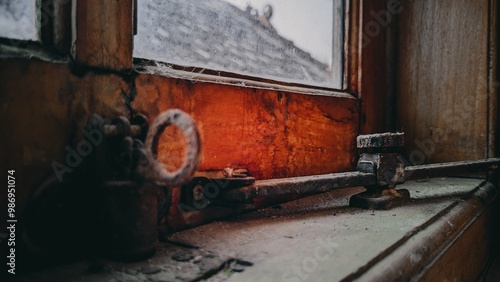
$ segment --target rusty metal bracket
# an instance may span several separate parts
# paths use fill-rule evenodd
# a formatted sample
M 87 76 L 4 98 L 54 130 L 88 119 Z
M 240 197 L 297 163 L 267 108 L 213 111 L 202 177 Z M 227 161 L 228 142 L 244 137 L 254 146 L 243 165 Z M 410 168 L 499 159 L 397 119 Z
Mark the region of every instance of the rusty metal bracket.
M 214 171 L 196 172 L 190 182 L 181 187 L 181 201 L 187 209 L 203 209 L 211 204 L 221 205 L 225 205 L 224 200 L 220 198 L 226 191 L 240 187 L 251 185 L 255 182 L 255 178 L 251 176 L 250 172 L 245 169 L 233 169 L 227 168 L 222 171 Z
M 366 209 L 389 209 L 410 200 L 410 194 L 406 189 L 395 190 L 396 185 L 405 182 L 405 167 L 403 158 L 400 154 L 393 152 L 404 144 L 404 133 L 384 133 L 382 134 L 361 135 L 357 137 L 357 147 L 361 150 L 365 151 L 358 161 L 357 170 L 363 172 L 375 174 L 376 178 L 376 185 L 365 185 L 367 191 L 350 197 L 349 205 Z
M 376 186 L 392 186 L 406 182 L 405 181 L 405 170 L 404 159 L 400 154 L 396 153 L 377 153 L 373 154 L 367 153 L 363 153 L 360 157 L 357 164 L 357 171 L 375 174 L 377 178 Z

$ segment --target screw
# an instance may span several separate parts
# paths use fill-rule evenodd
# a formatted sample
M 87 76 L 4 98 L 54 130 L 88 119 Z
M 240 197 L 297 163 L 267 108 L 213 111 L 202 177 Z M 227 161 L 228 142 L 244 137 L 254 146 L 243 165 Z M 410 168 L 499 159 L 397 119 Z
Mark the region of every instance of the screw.
M 201 201 L 203 199 L 204 193 L 204 188 L 201 184 L 197 184 L 193 189 L 193 196 L 194 200 L 199 201 Z

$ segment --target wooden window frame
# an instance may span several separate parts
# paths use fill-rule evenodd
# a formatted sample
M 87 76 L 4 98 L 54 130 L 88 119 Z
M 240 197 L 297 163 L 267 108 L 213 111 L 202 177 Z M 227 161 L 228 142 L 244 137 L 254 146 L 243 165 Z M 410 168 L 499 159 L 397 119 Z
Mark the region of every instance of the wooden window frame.
M 281 91 L 290 91 L 303 94 L 322 95 L 343 98 L 358 98 L 360 105 L 360 133 L 373 133 L 394 130 L 394 125 L 389 123 L 394 114 L 389 105 L 394 105 L 393 72 L 393 59 L 389 55 L 394 45 L 391 26 L 381 29 L 380 34 L 370 39 L 369 47 L 363 45 L 363 26 L 375 19 L 369 11 L 385 10 L 388 0 L 345 0 L 344 32 L 343 77 L 342 89 L 336 89 L 284 82 L 235 74 L 228 72 L 205 71 L 199 74 L 199 69 L 176 67 L 162 70 L 164 75 L 172 77 L 261 89 Z M 76 63 L 115 71 L 128 71 L 134 68 L 141 70 L 146 66 L 135 63 L 132 55 L 133 45 L 133 36 L 136 30 L 136 18 L 137 0 L 128 0 L 104 4 L 97 0 L 41 0 L 40 13 L 49 14 L 40 32 L 42 43 L 64 55 L 70 53 Z M 96 11 L 101 11 L 98 18 L 92 14 Z
M 104 5 L 101 1 L 95 0 L 82 1 L 78 0 L 73 0 L 73 21 L 74 25 L 72 53 L 76 62 L 84 65 L 116 71 L 134 71 L 159 75 L 181 81 L 204 82 L 220 85 L 230 85 L 236 88 L 271 91 L 275 93 L 285 92 L 352 100 L 358 101 L 358 108 L 354 114 L 359 124 L 358 134 L 374 133 L 388 131 L 385 123 L 386 115 L 384 109 L 392 108 L 387 102 L 388 83 L 387 58 L 388 34 L 386 28 L 380 27 L 380 33 L 370 38 L 369 45 L 363 46 L 363 31 L 366 24 L 376 20 L 370 11 L 381 11 L 387 9 L 388 0 L 346 0 L 344 34 L 344 90 L 335 90 L 296 84 L 278 83 L 274 81 L 219 72 L 208 71 L 200 74 L 196 69 L 181 69 L 146 66 L 134 63 L 132 58 L 134 26 L 134 0 L 121 1 L 119 5 Z M 349 151 L 352 170 L 356 157 L 356 151 L 354 146 Z M 307 175 L 314 171 L 317 174 L 325 171 L 308 169 L 300 175 Z M 96 9 L 100 12 L 100 17 L 94 17 Z M 354 143 L 354 139 L 349 135 L 349 142 Z M 318 99 L 312 98 L 314 103 L 318 103 Z M 352 108 L 344 110 L 352 111 Z
M 208 80 L 213 76 L 213 81 L 217 83 L 224 77 L 222 83 L 242 84 L 237 80 L 254 81 L 250 87 L 259 87 L 259 82 L 263 82 L 262 87 L 268 89 L 272 83 L 273 89 L 289 91 L 289 87 L 299 87 L 311 90 L 299 91 L 302 93 L 330 95 L 343 97 L 347 94 L 356 97 L 361 97 L 365 92 L 367 96 L 372 96 L 371 92 L 384 93 L 384 87 L 374 87 L 377 81 L 385 81 L 385 71 L 377 72 L 381 67 L 386 65 L 385 49 L 387 44 L 385 28 L 381 28 L 380 35 L 370 38 L 370 46 L 361 46 L 361 33 L 363 24 L 375 20 L 369 11 L 386 10 L 386 0 L 345 0 L 345 8 L 343 70 L 343 85 L 341 90 L 328 88 L 283 82 L 235 74 L 229 72 L 207 71 L 202 75 L 196 72 L 196 68 L 173 67 L 173 72 L 167 74 L 176 77 L 182 75 L 175 72 L 185 70 L 181 77 L 188 79 L 192 76 L 198 79 L 202 77 Z M 102 3 L 96 0 L 84 1 L 72 0 L 77 4 L 73 6 L 73 17 L 75 22 L 76 30 L 73 34 L 74 47 L 73 54 L 78 62 L 98 67 L 104 67 L 116 70 L 130 69 L 135 66 L 140 68 L 144 66 L 132 64 L 133 35 L 135 14 L 134 10 L 135 0 L 127 0 L 116 6 L 99 4 Z M 113 24 L 105 24 L 101 20 L 90 17 L 87 12 L 98 9 L 104 10 L 104 14 L 110 15 L 114 13 L 119 17 L 110 17 L 117 22 Z M 107 54 L 108 58 L 100 58 L 101 62 L 96 61 L 100 54 L 96 54 L 93 46 L 100 45 L 113 47 L 120 46 L 118 52 Z M 114 39 L 97 32 L 104 32 L 107 27 L 109 31 L 105 34 L 117 34 Z M 75 36 L 80 31 L 89 29 L 95 31 L 94 34 L 81 32 L 84 36 L 79 35 Z M 112 63 L 112 61 L 122 61 L 121 64 Z
M 345 82 L 347 67 L 346 61 L 347 59 L 347 51 L 344 40 L 347 36 L 347 20 L 348 16 L 347 7 L 352 0 L 340 0 L 342 3 L 333 5 L 334 9 L 340 9 L 344 16 L 338 20 L 334 11 L 332 26 L 340 25 L 343 31 L 339 33 L 334 33 L 333 38 L 333 42 L 331 50 L 332 54 L 332 63 L 330 67 L 340 65 L 340 74 L 339 78 L 331 77 L 331 86 L 323 86 L 315 85 L 313 81 L 309 84 L 306 82 L 288 82 L 286 77 L 281 78 L 269 78 L 264 75 L 241 74 L 234 70 L 225 70 L 223 71 L 210 69 L 210 67 L 188 67 L 184 65 L 171 63 L 167 61 L 161 61 L 138 58 L 134 57 L 135 67 L 139 68 L 146 67 L 152 63 L 156 66 L 163 65 L 167 66 L 163 69 L 169 74 L 165 74 L 176 78 L 180 78 L 207 81 L 205 82 L 226 83 L 231 80 L 236 85 L 250 85 L 250 87 L 257 87 L 267 89 L 271 89 L 289 91 L 298 91 L 305 94 L 331 95 L 334 96 L 338 95 L 341 97 L 345 94 L 349 94 L 347 90 L 347 83 Z M 137 21 L 137 12 L 133 17 Z M 344 50 L 340 53 L 335 51 L 337 50 Z M 137 27 L 137 22 L 133 23 Z M 262 85 L 258 86 L 261 81 Z
M 339 114 L 339 120 L 348 120 L 351 125 L 348 130 L 349 134 L 341 136 L 347 141 L 341 141 L 340 149 L 332 148 L 341 139 L 324 140 L 319 145 L 342 151 L 337 156 L 329 155 L 324 158 L 349 158 L 350 165 L 346 167 L 346 161 L 338 161 L 344 164 L 323 169 L 314 164 L 303 164 L 303 172 L 283 173 L 271 173 L 265 177 L 282 177 L 317 174 L 328 172 L 344 171 L 354 169 L 356 157 L 355 138 L 357 134 L 381 132 L 391 130 L 385 125 L 386 115 L 384 111 L 393 108 L 387 102 L 389 81 L 387 57 L 388 35 L 384 27 L 380 34 L 370 39 L 370 44 L 362 47 L 362 32 L 365 24 L 374 21 L 371 11 L 380 11 L 387 8 L 387 0 L 346 0 L 344 34 L 344 80 L 343 90 L 335 90 L 295 84 L 278 83 L 274 81 L 214 72 L 201 74 L 183 70 L 134 64 L 132 51 L 134 31 L 135 0 L 126 0 L 104 4 L 98 0 L 71 0 L 71 9 L 65 8 L 63 12 L 54 14 L 53 23 L 45 26 L 45 44 L 54 46 L 58 45 L 56 38 L 64 38 L 63 42 L 71 42 L 70 46 L 61 43 L 61 51 L 67 50 L 72 57 L 76 67 L 82 70 L 94 69 L 102 73 L 113 73 L 125 77 L 133 73 L 135 77 L 147 73 L 173 79 L 178 83 L 187 84 L 200 81 L 209 84 L 232 87 L 223 89 L 233 92 L 233 99 L 248 91 L 257 92 L 259 107 L 265 107 L 267 93 L 274 95 L 294 97 L 304 93 L 306 97 L 293 98 L 310 104 L 318 118 L 330 117 L 340 111 L 347 114 Z M 336 134 L 338 139 L 340 135 L 331 128 L 339 121 L 334 119 L 325 121 L 330 129 L 326 130 L 322 126 L 316 129 L 320 135 Z M 296 135 L 292 138 L 303 138 L 298 128 L 294 128 L 292 133 Z M 57 3 L 61 0 L 45 0 L 46 3 Z M 127 82 L 136 87 L 137 80 Z M 302 114 L 300 109 L 296 109 L 295 115 Z M 322 108 L 329 106 L 326 115 Z M 71 29 L 67 29 L 69 20 Z M 279 154 L 287 154 L 285 150 Z
M 345 52 L 344 73 L 344 86 L 342 91 L 292 84 L 281 84 L 268 80 L 260 80 L 242 76 L 221 76 L 217 73 L 196 74 L 180 70 L 145 69 L 145 71 L 157 71 L 164 77 L 178 79 L 175 83 L 183 84 L 185 88 L 191 87 L 189 74 L 198 81 L 202 80 L 219 85 L 229 85 L 234 88 L 243 88 L 253 90 L 270 90 L 278 96 L 288 93 L 313 95 L 317 104 L 323 102 L 322 97 L 338 98 L 335 102 L 341 102 L 347 100 L 356 101 L 358 109 L 352 116 L 359 116 L 358 134 L 374 133 L 394 130 L 394 125 L 390 123 L 393 119 L 394 103 L 394 28 L 391 24 L 386 28 L 381 28 L 378 35 L 370 38 L 370 43 L 364 47 L 363 32 L 369 23 L 377 21 L 372 12 L 385 10 L 388 2 L 384 0 L 348 0 L 345 11 L 346 16 L 344 48 Z M 42 42 L 52 44 L 56 36 L 51 37 L 50 32 L 58 26 L 57 22 L 67 22 L 71 18 L 72 30 L 68 31 L 66 24 L 64 31 L 58 31 L 67 41 L 69 31 L 72 43 L 70 50 L 66 44 L 61 50 L 71 53 L 76 63 L 89 67 L 94 71 L 109 74 L 118 74 L 123 77 L 135 71 L 141 72 L 142 66 L 134 65 L 132 54 L 134 27 L 134 0 L 125 0 L 108 5 L 98 0 L 72 0 L 69 18 L 67 9 L 63 14 L 66 16 L 54 16 L 54 24 L 47 26 L 45 31 L 48 35 L 44 37 L 42 32 Z M 348 152 L 355 159 L 355 149 L 351 148 Z M 262 178 L 278 178 L 272 173 Z M 496 119 L 496 109 L 490 116 Z M 301 174 L 310 175 L 313 169 Z M 95 10 L 99 11 L 99 16 L 95 17 Z M 258 95 L 268 95 L 262 91 Z M 258 159 L 267 162 L 270 160 Z M 496 57 L 496 52 L 491 55 Z

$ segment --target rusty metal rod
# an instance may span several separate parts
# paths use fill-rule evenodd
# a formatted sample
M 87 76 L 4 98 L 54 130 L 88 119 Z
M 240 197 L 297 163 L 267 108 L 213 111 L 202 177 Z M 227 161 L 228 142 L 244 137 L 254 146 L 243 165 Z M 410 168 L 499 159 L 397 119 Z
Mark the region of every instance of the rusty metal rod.
M 276 195 L 300 194 L 305 195 L 325 192 L 337 189 L 350 187 L 374 185 L 376 182 L 376 176 L 370 173 L 352 172 L 336 173 L 310 176 L 287 178 L 280 179 L 262 180 L 257 181 L 252 185 L 230 190 L 225 195 L 225 199 L 229 201 L 244 201 L 255 198 Z
M 345 172 L 320 175 L 256 181 L 253 185 L 241 187 L 227 191 L 224 196 L 225 200 L 230 201 L 243 202 L 255 198 L 277 195 L 285 195 L 296 194 L 303 195 L 321 193 L 337 189 L 360 186 L 371 186 L 377 183 L 375 174 L 356 172 Z M 411 166 L 405 168 L 405 174 L 406 180 L 412 180 L 436 177 L 453 176 L 486 171 L 500 167 L 500 158 L 493 158 L 489 159 L 474 161 L 464 161 L 425 165 Z
M 500 165 L 500 158 L 492 158 L 488 159 L 472 161 L 463 161 L 432 164 L 412 166 L 405 167 L 405 176 L 406 180 L 415 180 L 419 179 L 440 177 L 461 175 L 480 172 L 485 172 L 489 170 L 498 168 Z

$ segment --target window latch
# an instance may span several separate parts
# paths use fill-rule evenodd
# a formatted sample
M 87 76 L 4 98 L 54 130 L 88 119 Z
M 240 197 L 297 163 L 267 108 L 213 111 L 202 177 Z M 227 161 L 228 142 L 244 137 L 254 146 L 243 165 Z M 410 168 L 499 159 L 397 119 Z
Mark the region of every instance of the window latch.
M 363 151 L 358 161 L 357 166 L 358 171 L 375 175 L 375 185 L 365 185 L 367 191 L 358 194 L 351 197 L 349 202 L 350 206 L 376 210 L 381 209 L 389 209 L 395 206 L 402 204 L 410 199 L 409 191 L 405 189 L 396 189 L 396 185 L 405 182 L 405 163 L 403 157 L 396 151 L 404 145 L 404 133 L 384 133 L 380 134 L 362 135 L 357 137 L 357 148 Z
M 397 152 L 399 147 L 404 145 L 404 133 L 380 133 L 382 134 L 360 135 L 357 139 L 357 145 L 362 153 L 357 164 L 357 171 L 298 177 L 280 179 L 258 180 L 251 185 L 227 190 L 223 197 L 226 202 L 234 202 L 245 203 L 252 199 L 257 198 L 281 195 L 307 195 L 326 192 L 343 188 L 362 186 L 368 188 L 365 192 L 352 196 L 350 200 L 350 205 L 367 209 L 389 209 L 401 204 L 410 199 L 409 191 L 402 189 L 396 189 L 396 185 L 400 184 L 406 181 L 436 177 L 454 176 L 482 172 L 492 172 L 498 170 L 500 163 L 500 158 L 494 158 L 472 161 L 464 161 L 412 166 Z

